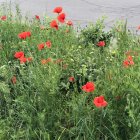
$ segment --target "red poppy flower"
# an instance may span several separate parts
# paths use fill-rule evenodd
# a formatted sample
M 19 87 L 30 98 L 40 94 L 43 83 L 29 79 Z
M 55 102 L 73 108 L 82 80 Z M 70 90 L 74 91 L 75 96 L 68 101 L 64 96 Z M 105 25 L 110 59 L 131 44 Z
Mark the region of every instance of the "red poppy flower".
M 104 96 L 98 96 L 100 97 L 95 97 L 93 101 L 93 102 L 95 106 L 101 108 L 99 107 L 103 107 L 107 106 L 108 103 L 105 101 Z
M 26 39 L 26 35 L 24 31 L 23 33 L 18 34 L 18 37 L 21 39 Z
M 41 62 L 43 65 L 49 63 L 47 62 L 51 62 L 53 60 L 50 58 L 46 59 L 42 59 Z
M 6 20 L 7 18 L 5 15 L 3 16 L 1 16 L 1 20 Z
M 18 58 L 23 57 L 24 57 L 24 52 L 20 51 L 22 52 L 16 52 L 14 55 L 14 57 L 18 59 Z
M 35 15 L 35 18 L 38 20 L 40 20 L 40 17 L 37 15 Z
M 60 16 L 59 14 L 57 18 L 59 22 L 64 23 L 65 21 L 65 13 L 61 13 Z
M 56 7 L 53 11 L 54 13 L 58 13 L 58 14 L 62 12 L 62 7 Z
M 129 55 L 126 60 L 123 61 L 123 66 L 126 67 L 131 66 L 129 65 L 134 65 L 133 57 Z
M 19 34 L 18 33 L 18 37 L 21 39 L 26 39 L 26 38 L 31 36 L 31 32 L 23 32 Z
M 23 56 L 24 57 L 20 57 L 19 60 L 20 60 L 20 64 L 26 63 L 27 61 L 31 61 L 33 59 L 31 57 L 27 58 Z
M 27 58 L 23 57 L 20 57 L 19 60 L 20 60 L 20 64 L 26 63 L 27 62 Z
M 45 45 L 46 44 L 42 43 L 38 45 L 38 50 L 40 50 L 44 49 Z
M 13 76 L 11 79 L 11 82 L 14 84 L 16 84 L 16 80 L 17 82 L 16 77 L 17 76 Z
M 124 60 L 123 62 L 123 66 L 126 67 L 130 66 L 129 65 L 129 61 L 128 60 Z
M 69 81 L 72 82 L 76 81 L 75 80 L 74 77 L 70 76 L 72 77 L 69 77 Z
M 54 29 L 58 30 L 58 24 L 56 20 L 52 20 L 52 22 L 50 24 L 51 28 L 56 28 Z
M 41 62 L 42 64 L 46 64 L 46 59 L 42 59 Z
M 31 32 L 26 32 L 26 36 L 29 37 L 31 36 Z
M 105 46 L 105 42 L 103 41 L 99 41 L 97 44 L 97 46 L 101 47 Z
M 134 65 L 134 61 L 129 61 L 129 65 Z
M 133 61 L 133 57 L 130 55 L 126 58 L 130 61 Z
M 93 92 L 95 90 L 95 86 L 93 82 L 87 82 L 83 87 L 82 85 L 82 90 L 86 92 Z
M 47 48 L 51 48 L 51 44 L 52 46 L 51 41 L 47 41 L 46 44 Z
M 67 21 L 66 24 L 70 26 L 74 26 L 73 25 L 72 21 Z
M 51 58 L 47 58 L 46 61 L 47 63 L 52 61 L 52 59 Z

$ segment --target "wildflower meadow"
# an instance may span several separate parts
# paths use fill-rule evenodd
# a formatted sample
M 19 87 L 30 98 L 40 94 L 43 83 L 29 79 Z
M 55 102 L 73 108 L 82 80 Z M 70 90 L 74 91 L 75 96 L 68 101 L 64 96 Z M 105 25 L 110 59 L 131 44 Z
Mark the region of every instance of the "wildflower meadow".
M 7 10 L 7 14 L 1 11 L 0 20 L 0 140 L 140 140 L 140 52 L 140 37 L 138 33 L 140 29 L 138 25 L 134 31 L 130 31 L 127 27 L 127 22 L 118 21 L 109 31 L 105 31 L 104 18 L 97 19 L 97 22 L 90 24 L 79 31 L 76 30 L 74 22 L 68 19 L 63 7 L 59 6 L 52 9 L 53 17 L 46 18 L 39 15 L 35 15 L 30 19 L 21 15 L 18 8 L 15 14 Z

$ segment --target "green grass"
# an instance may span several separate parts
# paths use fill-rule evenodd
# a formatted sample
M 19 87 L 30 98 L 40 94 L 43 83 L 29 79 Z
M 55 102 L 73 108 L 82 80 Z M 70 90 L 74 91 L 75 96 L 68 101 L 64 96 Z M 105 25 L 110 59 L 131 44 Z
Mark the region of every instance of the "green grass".
M 11 13 L 7 15 L 7 21 L 0 20 L 0 139 L 3 140 L 140 140 L 140 119 L 139 115 L 140 109 L 139 105 L 140 97 L 140 41 L 139 43 L 140 37 L 131 33 L 127 28 L 127 23 L 118 23 L 108 32 L 104 32 L 104 26 L 103 19 L 98 20 L 96 24 L 90 25 L 79 33 L 74 30 L 72 26 L 69 26 L 64 23 L 59 23 L 59 29 L 57 30 L 50 27 L 51 17 L 49 20 L 39 21 L 35 19 L 29 20 L 28 19 L 24 20 L 20 18 L 20 13 L 17 8 L 17 14 L 13 17 Z M 93 102 L 93 98 L 103 95 L 108 104 L 106 107 L 97 108 Z M 31 57 L 32 61 L 21 64 L 19 60 L 14 57 L 14 53 L 22 50 L 25 54 L 25 57 Z M 87 93 L 82 90 L 82 86 L 90 81 L 94 82 L 95 86 L 95 90 L 91 93 Z M 128 55 L 133 57 L 134 65 L 123 66 L 123 63 L 127 58 L 126 52 L 131 51 Z M 46 47 L 40 51 L 38 49 L 38 44 L 45 42 L 49 40 L 52 44 L 51 48 Z M 25 31 L 31 31 L 31 36 L 23 40 L 18 37 L 18 34 Z M 41 64 L 41 60 L 51 58 L 51 62 L 45 64 Z M 103 47 L 96 46 L 99 41 L 104 41 L 106 45 Z M 74 77 L 74 82 L 70 82 L 69 79 L 70 76 Z M 12 82 L 13 76 L 16 77 L 16 83 Z M 45 29 L 41 30 L 40 26 L 44 25 Z M 61 63 L 57 61 L 61 59 Z

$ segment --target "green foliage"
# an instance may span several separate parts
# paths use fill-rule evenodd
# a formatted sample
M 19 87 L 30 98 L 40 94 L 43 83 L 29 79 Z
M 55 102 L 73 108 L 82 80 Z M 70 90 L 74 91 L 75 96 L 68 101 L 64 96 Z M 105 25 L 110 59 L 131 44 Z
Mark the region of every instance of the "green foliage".
M 23 21 L 20 16 L 20 12 L 17 6 L 17 14 L 15 18 L 9 15 L 9 18 L 5 21 L 0 20 L 0 61 L 0 88 L 0 139 L 5 140 L 139 140 L 140 136 L 139 129 L 140 131 L 140 110 L 139 106 L 140 96 L 140 86 L 139 82 L 140 76 L 139 72 L 140 68 L 139 57 L 140 59 L 139 40 L 139 36 L 135 36 L 131 32 L 127 30 L 127 24 L 123 23 L 118 23 L 108 32 L 103 31 L 104 27 L 103 20 L 98 20 L 97 23 L 82 30 L 79 35 L 72 29 L 74 28 L 61 23 L 58 30 L 50 28 L 48 20 L 42 23 L 33 19 L 31 23 L 27 20 Z M 19 60 L 14 58 L 14 54 L 19 51 L 24 51 L 26 57 L 32 57 L 32 61 L 21 64 Z M 103 95 L 108 104 L 105 108 L 97 108 L 93 102 L 94 98 L 101 95 Z M 95 89 L 94 93 L 87 93 L 82 90 L 82 86 L 89 81 L 93 81 L 95 84 Z M 49 39 L 52 43 L 51 49 L 46 47 L 40 51 L 38 49 L 38 44 L 48 41 Z M 24 31 L 31 31 L 31 37 L 24 40 L 18 38 L 18 34 Z M 127 66 L 124 65 L 124 60 L 128 59 L 128 55 L 132 57 L 134 64 Z M 99 47 L 96 45 L 98 41 L 105 41 L 106 45 L 103 47 Z M 47 59 L 51 57 L 50 61 L 45 64 L 41 63 L 43 59 Z M 74 81 L 69 81 L 69 77 L 74 77 Z M 46 28 L 44 30 L 40 29 L 42 25 Z M 12 77 L 16 77 L 15 81 L 13 81 Z
M 4 65 L 0 67 L 0 93 L 3 94 L 10 93 L 9 85 L 7 84 L 9 73 L 8 67 L 5 65 Z
M 82 29 L 80 34 L 79 36 L 79 40 L 80 44 L 85 45 L 83 46 L 88 46 L 89 44 L 93 44 L 91 45 L 96 46 L 96 44 L 100 41 L 105 41 L 107 47 L 110 41 L 110 39 L 112 36 L 113 35 L 111 31 L 105 32 L 104 29 L 105 29 L 104 22 L 104 18 L 101 19 L 97 20 L 96 24 L 91 24 L 86 27 L 87 28 Z

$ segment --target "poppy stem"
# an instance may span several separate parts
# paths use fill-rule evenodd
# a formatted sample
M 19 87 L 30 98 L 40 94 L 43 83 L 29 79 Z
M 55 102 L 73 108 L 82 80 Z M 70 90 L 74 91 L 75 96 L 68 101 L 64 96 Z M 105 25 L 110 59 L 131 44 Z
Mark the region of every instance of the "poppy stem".
M 101 110 L 99 111 L 101 111 L 100 120 L 100 124 L 99 128 L 100 132 L 102 132 L 102 124 L 103 120 L 102 122 L 103 118 L 102 120 L 103 116 L 102 118 L 103 114 L 103 108 L 101 106 Z M 102 134 L 102 133 L 99 133 L 99 138 L 102 140 L 103 135 Z

